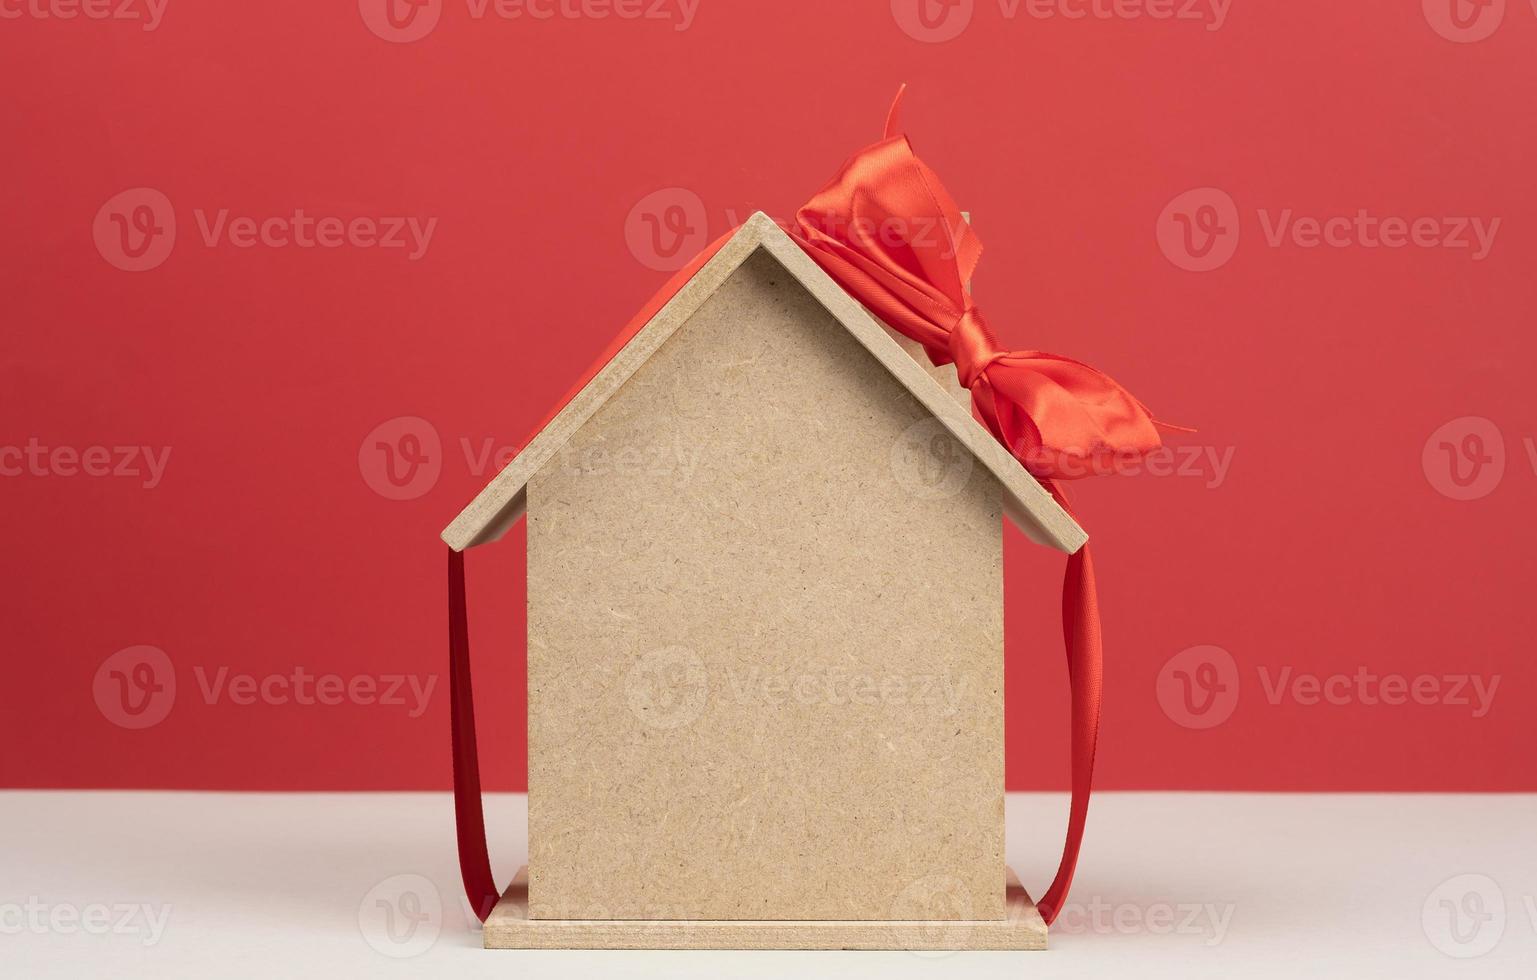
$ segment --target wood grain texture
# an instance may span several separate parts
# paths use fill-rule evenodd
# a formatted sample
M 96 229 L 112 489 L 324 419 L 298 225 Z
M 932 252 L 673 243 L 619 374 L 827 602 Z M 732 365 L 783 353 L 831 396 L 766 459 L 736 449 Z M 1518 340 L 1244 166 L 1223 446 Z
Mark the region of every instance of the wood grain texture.
M 530 917 L 526 869 L 522 868 L 484 925 L 483 942 L 486 949 L 705 949 L 728 950 L 1045 950 L 1049 932 L 1034 904 L 1011 870 L 1007 874 L 1006 915 L 994 920 L 913 919 L 882 921 L 759 921 L 559 919 Z M 924 902 L 943 903 L 948 897 L 941 886 L 924 896 L 915 895 L 910 914 L 925 915 Z
M 724 919 L 886 919 L 915 883 L 942 875 L 969 897 L 956 918 L 1000 918 L 1003 898 L 1002 491 L 998 481 L 767 252 L 753 253 L 528 484 L 529 862 L 535 907 L 605 909 L 582 917 Z
M 1088 539 L 1085 532 L 984 428 L 936 382 L 931 369 L 907 354 L 866 311 L 810 259 L 770 218 L 758 211 L 739 231 L 489 484 L 442 532 L 442 539 L 457 551 L 496 540 L 523 515 L 526 485 L 605 402 L 633 375 L 731 274 L 748 255 L 760 249 L 768 251 L 922 404 L 1005 487 L 1007 516 L 1031 539 L 1071 554 Z

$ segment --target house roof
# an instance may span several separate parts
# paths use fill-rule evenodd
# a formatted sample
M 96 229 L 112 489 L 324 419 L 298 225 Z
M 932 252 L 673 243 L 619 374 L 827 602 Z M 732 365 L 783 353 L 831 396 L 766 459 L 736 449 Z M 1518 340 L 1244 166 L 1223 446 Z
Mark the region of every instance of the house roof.
M 1087 535 L 1072 518 L 994 437 L 911 355 L 768 216 L 757 211 L 564 406 L 442 532 L 442 539 L 457 552 L 498 539 L 524 514 L 527 483 L 605 403 L 731 275 L 749 255 L 761 248 L 770 254 L 922 404 L 1003 486 L 1006 515 L 1032 540 L 1072 554 L 1086 542 Z

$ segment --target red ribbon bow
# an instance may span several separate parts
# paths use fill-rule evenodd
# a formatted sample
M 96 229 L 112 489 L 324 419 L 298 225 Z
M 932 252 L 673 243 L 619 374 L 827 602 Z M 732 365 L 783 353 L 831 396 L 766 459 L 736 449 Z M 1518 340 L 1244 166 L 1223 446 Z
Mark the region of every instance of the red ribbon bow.
M 901 90 L 888 117 L 885 138 L 852 157 L 833 180 L 799 210 L 792 235 L 829 274 L 893 329 L 922 344 L 934 365 L 954 363 L 960 383 L 972 392 L 973 415 L 1038 478 L 1073 478 L 1104 471 L 1160 447 L 1159 424 L 1139 401 L 1106 374 L 1080 362 L 1045 352 L 1003 350 L 965 288 L 982 253 L 982 243 L 931 169 L 915 155 L 906 136 L 897 134 Z

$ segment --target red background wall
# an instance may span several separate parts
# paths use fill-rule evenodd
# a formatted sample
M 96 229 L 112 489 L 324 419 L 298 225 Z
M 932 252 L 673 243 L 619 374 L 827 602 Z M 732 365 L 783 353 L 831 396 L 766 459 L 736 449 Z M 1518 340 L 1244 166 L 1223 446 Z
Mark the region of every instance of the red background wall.
M 442 526 L 493 472 L 465 456 L 517 444 L 661 279 L 645 221 L 682 215 L 697 234 L 718 234 L 755 208 L 786 218 L 853 150 L 875 138 L 897 82 L 909 82 L 908 129 L 988 243 L 977 296 L 1006 343 L 1071 354 L 1109 371 L 1169 419 L 1196 425 L 1165 473 L 1098 480 L 1075 494 L 1098 551 L 1108 642 L 1103 788 L 1537 790 L 1533 580 L 1534 406 L 1537 8 L 1523 0 L 1481 7 L 1459 0 L 1132 5 L 1071 19 L 1088 1 L 935 4 L 920 21 L 915 3 L 700 3 L 689 21 L 670 3 L 654 18 L 475 15 L 479 0 L 442 0 L 393 35 L 381 2 L 232 5 L 177 0 L 137 20 L 66 17 L 68 0 L 0 0 L 3 331 L 0 335 L 0 561 L 5 673 L 0 785 L 41 787 L 444 788 L 448 779 Z M 1010 786 L 1065 786 L 1065 687 L 1055 623 L 1060 558 L 1010 535 Z M 521 786 L 521 531 L 469 557 L 484 750 L 495 788 Z M 308 216 L 436 221 L 427 248 L 277 247 L 204 231 L 220 212 L 257 219 Z M 1272 240 L 1285 211 L 1298 218 L 1433 219 L 1404 247 L 1373 247 L 1352 227 L 1311 248 L 1307 222 Z M 338 704 L 308 703 L 291 679 L 297 668 L 353 685 Z M 1472 217 L 1499 224 L 1490 248 L 1431 247 Z M 388 483 L 381 441 L 423 459 L 404 489 Z M 434 686 L 421 711 L 378 697 L 406 676 Z M 170 453 L 158 478 L 137 455 L 120 477 L 118 445 Z M 159 227 L 144 258 L 126 255 L 115 219 L 128 222 L 130 248 Z

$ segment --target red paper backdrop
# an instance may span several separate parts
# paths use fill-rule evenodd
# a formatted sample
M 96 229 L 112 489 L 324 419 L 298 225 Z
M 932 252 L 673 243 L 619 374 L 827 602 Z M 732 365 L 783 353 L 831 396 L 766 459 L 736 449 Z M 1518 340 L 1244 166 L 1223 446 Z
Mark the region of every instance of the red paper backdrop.
M 1169 418 L 1199 427 L 1157 472 L 1081 485 L 1075 496 L 1098 549 L 1109 642 L 1101 787 L 1285 790 L 1537 790 L 1533 575 L 1534 432 L 1537 11 L 1529 0 L 1229 3 L 1224 0 L 904 0 L 866 4 L 440 0 L 317 4 L 0 0 L 3 334 L 0 338 L 0 470 L 5 675 L 0 785 L 344 790 L 447 787 L 443 554 L 436 533 L 495 470 L 482 460 L 521 439 L 666 274 L 650 267 L 759 208 L 784 217 L 878 130 L 898 81 L 909 82 L 908 129 L 987 242 L 976 293 L 1006 343 L 1072 354 L 1107 370 Z M 1009 532 L 1010 787 L 1065 786 L 1065 687 L 1055 611 L 1061 560 Z M 521 788 L 521 530 L 469 559 L 485 756 L 492 788 Z

